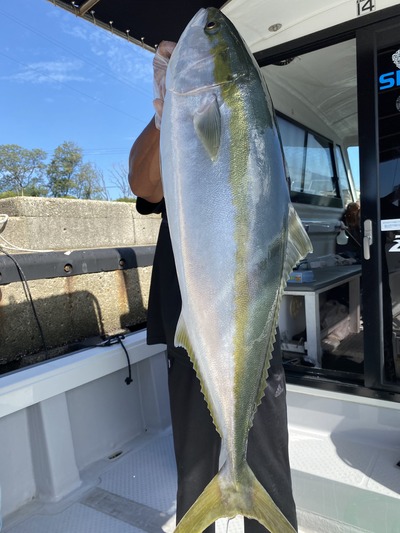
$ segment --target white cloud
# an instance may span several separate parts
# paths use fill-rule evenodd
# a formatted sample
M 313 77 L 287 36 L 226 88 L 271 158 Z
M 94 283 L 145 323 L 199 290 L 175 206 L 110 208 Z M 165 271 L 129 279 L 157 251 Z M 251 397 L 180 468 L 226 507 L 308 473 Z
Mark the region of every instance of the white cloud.
M 143 83 L 149 82 L 151 85 L 153 73 L 152 68 L 152 54 L 141 49 L 136 45 L 126 42 L 122 42 L 121 44 L 111 43 L 105 53 L 111 70 L 118 76 L 122 77 L 134 83 L 138 82 Z
M 97 64 L 104 73 L 105 67 L 108 75 L 114 78 L 118 78 L 122 81 L 134 84 L 142 84 L 148 82 L 151 89 L 152 85 L 152 62 L 153 54 L 128 41 L 101 28 L 95 26 L 85 21 L 84 25 L 76 25 L 64 24 L 63 29 L 64 33 L 71 37 L 72 41 L 83 41 L 85 42 L 81 57 L 86 63 L 91 63 L 95 69 Z
M 20 82 L 37 84 L 58 82 L 63 83 L 74 81 L 88 81 L 86 78 L 79 74 L 79 71 L 82 67 L 82 62 L 78 60 L 58 60 L 56 61 L 41 61 L 31 63 L 18 73 L 7 77 L 8 80 L 12 80 Z

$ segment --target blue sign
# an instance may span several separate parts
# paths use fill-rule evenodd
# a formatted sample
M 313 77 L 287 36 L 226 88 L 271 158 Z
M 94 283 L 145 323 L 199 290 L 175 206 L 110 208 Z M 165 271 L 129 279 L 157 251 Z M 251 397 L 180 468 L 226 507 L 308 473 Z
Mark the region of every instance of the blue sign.
M 383 74 L 379 76 L 379 90 L 381 91 L 400 86 L 400 70 L 396 70 L 398 71 L 388 72 Z

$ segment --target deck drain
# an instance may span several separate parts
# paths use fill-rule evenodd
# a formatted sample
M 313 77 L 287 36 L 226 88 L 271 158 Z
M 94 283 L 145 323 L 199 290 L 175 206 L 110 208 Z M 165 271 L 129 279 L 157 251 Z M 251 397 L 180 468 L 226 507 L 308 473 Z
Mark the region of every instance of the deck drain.
M 109 456 L 108 457 L 109 460 L 114 460 L 120 456 L 121 456 L 123 452 L 122 451 L 118 451 L 114 453 Z

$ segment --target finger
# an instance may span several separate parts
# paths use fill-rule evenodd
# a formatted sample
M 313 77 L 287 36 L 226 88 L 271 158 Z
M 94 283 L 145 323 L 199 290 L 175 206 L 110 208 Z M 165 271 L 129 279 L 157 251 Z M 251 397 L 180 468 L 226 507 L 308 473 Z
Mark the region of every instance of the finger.
M 157 54 L 167 59 L 171 57 L 173 51 L 176 45 L 176 43 L 169 41 L 162 41 L 159 45 L 157 49 Z

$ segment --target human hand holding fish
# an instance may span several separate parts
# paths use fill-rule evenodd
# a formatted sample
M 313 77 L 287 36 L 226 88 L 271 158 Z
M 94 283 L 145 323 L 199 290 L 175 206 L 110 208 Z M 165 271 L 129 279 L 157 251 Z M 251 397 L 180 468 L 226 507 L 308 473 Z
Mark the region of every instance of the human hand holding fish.
M 165 83 L 168 63 L 176 44 L 170 41 L 162 41 L 157 48 L 157 50 L 153 60 L 153 90 L 154 96 L 153 105 L 155 109 L 155 124 L 158 130 L 160 128 L 165 94 L 166 90 Z
M 163 197 L 163 193 L 160 170 L 159 149 L 159 132 L 161 124 L 165 93 L 166 89 L 166 73 L 169 60 L 176 45 L 176 43 L 168 41 L 162 41 L 157 48 L 156 54 L 153 59 L 153 92 L 154 96 L 153 103 L 155 114 L 140 136 L 136 140 L 131 149 L 129 157 L 129 170 L 128 177 L 131 188 L 135 195 L 153 203 L 157 203 L 161 201 Z

